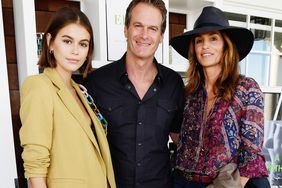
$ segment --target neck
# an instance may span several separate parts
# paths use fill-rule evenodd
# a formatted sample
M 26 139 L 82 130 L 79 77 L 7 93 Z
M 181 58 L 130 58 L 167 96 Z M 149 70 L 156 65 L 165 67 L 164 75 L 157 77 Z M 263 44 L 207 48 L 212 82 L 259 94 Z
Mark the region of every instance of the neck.
M 68 72 L 64 71 L 63 71 L 60 69 L 56 68 L 56 70 L 62 79 L 64 83 L 68 89 L 73 90 L 72 84 L 71 82 L 71 78 L 72 74 Z
M 137 78 L 141 80 L 154 77 L 156 75 L 157 71 L 157 69 L 154 63 L 153 64 L 153 59 L 151 60 L 145 60 L 129 58 L 126 58 L 126 69 L 129 76 L 129 77 L 133 77 Z
M 204 70 L 205 80 L 205 86 L 207 93 L 214 94 L 214 95 L 217 93 L 214 93 L 214 89 L 216 81 L 217 80 L 220 73 L 220 69 L 215 69 L 209 68 L 211 69 L 206 69 Z

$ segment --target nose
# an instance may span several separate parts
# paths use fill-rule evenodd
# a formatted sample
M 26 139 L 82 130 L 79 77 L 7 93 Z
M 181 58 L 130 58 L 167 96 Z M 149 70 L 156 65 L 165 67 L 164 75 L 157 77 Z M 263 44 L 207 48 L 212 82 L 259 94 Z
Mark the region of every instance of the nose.
M 148 36 L 148 28 L 143 28 L 141 32 L 141 36 L 144 38 L 147 38 Z
M 72 54 L 76 54 L 77 56 L 79 49 L 78 51 L 79 45 L 77 44 L 73 44 L 72 50 Z
M 203 48 L 206 49 L 209 47 L 209 43 L 208 40 L 203 40 Z

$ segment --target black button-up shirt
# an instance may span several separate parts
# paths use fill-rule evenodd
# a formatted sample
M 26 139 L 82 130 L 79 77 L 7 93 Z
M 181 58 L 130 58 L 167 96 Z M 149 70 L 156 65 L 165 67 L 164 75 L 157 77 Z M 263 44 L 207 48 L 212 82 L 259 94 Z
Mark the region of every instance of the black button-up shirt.
M 120 60 L 104 66 L 96 70 L 88 76 L 84 83 L 90 95 L 92 95 L 96 104 L 109 123 L 107 136 L 110 148 L 115 175 L 118 188 L 131 188 L 135 187 L 150 188 L 167 188 L 171 187 L 170 176 L 170 167 L 168 145 L 168 136 L 170 132 L 179 132 L 182 119 L 182 108 L 184 104 L 183 95 L 183 82 L 181 78 L 177 73 L 166 67 L 155 62 L 158 72 L 157 76 L 145 95 L 141 100 L 129 79 L 125 67 L 125 54 Z

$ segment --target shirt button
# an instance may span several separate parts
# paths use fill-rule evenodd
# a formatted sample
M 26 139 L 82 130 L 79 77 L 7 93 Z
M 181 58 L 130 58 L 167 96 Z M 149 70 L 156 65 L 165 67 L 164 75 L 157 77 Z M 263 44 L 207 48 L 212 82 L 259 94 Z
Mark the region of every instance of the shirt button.
M 137 163 L 137 166 L 140 167 L 141 165 L 141 163 Z
M 142 146 L 142 143 L 138 143 L 138 146 Z
M 127 87 L 130 91 L 131 87 L 129 84 Z
M 155 92 L 158 90 L 155 88 L 152 90 Z
M 142 122 L 139 122 L 138 125 L 142 125 Z
M 138 104 L 141 104 L 143 102 L 139 101 L 138 100 Z

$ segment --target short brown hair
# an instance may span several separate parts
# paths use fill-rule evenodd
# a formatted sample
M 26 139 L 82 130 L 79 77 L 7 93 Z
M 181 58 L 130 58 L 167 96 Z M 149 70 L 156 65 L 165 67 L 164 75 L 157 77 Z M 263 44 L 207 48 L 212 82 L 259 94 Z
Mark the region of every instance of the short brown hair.
M 165 6 L 165 3 L 161 0 L 132 0 L 130 4 L 128 6 L 126 10 L 125 22 L 125 26 L 128 28 L 131 20 L 131 15 L 133 8 L 140 3 L 145 3 L 150 5 L 160 10 L 162 17 L 162 22 L 161 29 L 162 35 L 165 31 L 166 27 L 166 20 L 167 10 Z
M 65 7 L 58 10 L 52 18 L 48 25 L 46 31 L 45 29 L 44 35 L 42 41 L 42 53 L 39 60 L 38 64 L 40 68 L 44 68 L 49 67 L 55 68 L 56 66 L 57 65 L 53 54 L 50 53 L 50 51 L 49 47 L 47 43 L 47 39 L 46 37 L 48 33 L 50 33 L 52 37 L 51 36 L 50 44 L 55 40 L 56 36 L 61 29 L 66 26 L 73 23 L 78 24 L 84 27 L 88 32 L 90 34 L 89 49 L 86 59 L 86 60 L 83 64 L 79 69 L 79 71 L 83 76 L 84 78 L 92 69 L 92 59 L 94 46 L 93 35 L 93 31 L 90 22 L 85 14 L 78 9 L 74 8 Z

